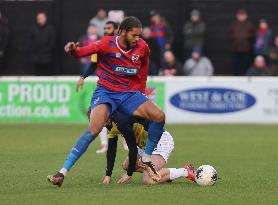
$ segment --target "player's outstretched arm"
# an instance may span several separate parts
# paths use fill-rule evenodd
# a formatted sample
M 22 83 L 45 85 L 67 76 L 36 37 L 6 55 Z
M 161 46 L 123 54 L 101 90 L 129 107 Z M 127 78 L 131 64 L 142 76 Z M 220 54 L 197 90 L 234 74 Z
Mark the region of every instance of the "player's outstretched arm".
M 107 161 L 106 174 L 106 175 L 103 180 L 103 184 L 109 184 L 111 180 L 111 176 L 113 171 L 115 159 L 116 158 L 117 146 L 118 137 L 116 135 L 116 137 L 108 139 L 108 148 L 106 156 Z
M 81 47 L 79 47 L 79 43 L 70 42 L 66 44 L 64 48 L 65 52 L 70 54 L 74 56 L 79 58 L 82 57 L 88 56 L 95 53 L 100 53 L 102 51 L 101 47 L 103 42 L 99 41 L 97 42 L 92 43 L 87 46 Z

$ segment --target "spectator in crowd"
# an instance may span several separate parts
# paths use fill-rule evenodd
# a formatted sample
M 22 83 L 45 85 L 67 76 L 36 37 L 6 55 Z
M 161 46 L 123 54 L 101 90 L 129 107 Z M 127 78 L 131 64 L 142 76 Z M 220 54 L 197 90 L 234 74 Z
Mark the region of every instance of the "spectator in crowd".
M 166 50 L 163 54 L 162 64 L 160 72 L 160 75 L 165 76 L 171 76 L 182 75 L 182 65 L 175 56 L 171 50 Z
M 158 73 L 160 66 L 160 62 L 161 54 L 160 56 L 161 51 L 160 47 L 158 43 L 155 39 L 151 38 L 151 29 L 148 27 L 144 27 L 142 31 L 142 38 L 145 40 L 149 47 L 151 52 L 150 55 L 149 72 L 148 74 L 151 75 L 158 75 Z
M 236 17 L 236 21 L 233 22 L 230 27 L 229 32 L 229 37 L 230 37 L 233 54 L 233 65 L 234 75 L 238 76 L 243 75 L 247 72 L 246 71 L 250 65 L 252 60 L 252 53 L 253 43 L 255 32 L 254 26 L 248 19 L 248 15 L 247 11 L 243 9 L 239 9 L 237 12 Z
M 8 45 L 9 37 L 9 30 L 7 21 L 2 15 L 1 10 L 0 12 L 0 69 L 1 67 L 0 72 L 1 74 L 3 71 L 4 63 L 5 53 Z
M 197 47 L 194 47 L 192 50 L 191 58 L 190 58 L 187 60 L 186 61 L 183 68 L 185 75 L 192 76 L 212 76 L 214 72 L 214 68 L 209 58 L 202 56 L 202 52 L 201 48 Z
M 86 35 L 81 36 L 79 40 L 80 45 L 83 47 L 83 46 L 87 46 L 92 43 L 98 40 L 99 38 L 98 31 L 96 25 L 92 24 L 89 24 L 87 28 L 87 31 Z M 84 73 L 88 68 L 91 64 L 92 61 L 94 61 L 94 59 L 91 59 L 95 57 L 96 59 L 96 55 L 91 55 L 93 56 L 89 56 L 82 58 L 81 59 L 82 66 L 81 73 Z
M 192 50 L 194 47 L 198 47 L 202 49 L 203 49 L 204 43 L 205 34 L 206 30 L 206 26 L 205 22 L 201 19 L 201 15 L 200 11 L 195 9 L 196 10 L 192 10 L 190 16 L 190 21 L 185 22 L 183 29 L 184 43 L 184 49 L 185 57 L 186 59 L 190 57 L 191 55 Z
M 269 55 L 270 71 L 270 75 L 273 76 L 278 76 L 278 35 L 276 35 L 274 41 L 274 47 L 270 49 Z
M 125 14 L 123 10 L 109 10 L 108 15 L 108 21 L 112 21 L 118 24 L 119 24 L 124 20 Z
M 170 49 L 174 39 L 173 32 L 166 21 L 165 20 L 158 12 L 153 10 L 152 12 L 151 10 L 151 20 L 150 18 L 151 24 L 151 37 L 157 41 L 161 49 L 162 50 L 166 49 Z
M 89 23 L 90 24 L 94 24 L 97 28 L 99 36 L 102 37 L 104 34 L 103 28 L 104 28 L 106 22 L 108 21 L 107 14 L 106 10 L 102 9 L 99 9 L 96 16 L 91 19 Z
M 52 68 L 53 64 L 53 59 L 55 43 L 55 38 L 56 40 L 54 27 L 48 23 L 48 18 L 45 12 L 39 12 L 36 17 L 36 24 L 32 26 L 29 35 L 30 60 L 34 67 L 36 76 L 37 75 L 49 75 L 53 74 Z
M 264 56 L 260 55 L 259 55 L 255 57 L 253 66 L 250 67 L 247 71 L 246 75 L 249 76 L 268 76 L 269 74 L 269 69 L 266 63 Z
M 254 53 L 257 55 L 262 55 L 266 57 L 267 57 L 270 49 L 273 35 L 271 29 L 269 29 L 269 26 L 266 20 L 264 19 L 260 19 L 259 24 L 259 26 L 256 32 L 256 36 L 254 48 Z

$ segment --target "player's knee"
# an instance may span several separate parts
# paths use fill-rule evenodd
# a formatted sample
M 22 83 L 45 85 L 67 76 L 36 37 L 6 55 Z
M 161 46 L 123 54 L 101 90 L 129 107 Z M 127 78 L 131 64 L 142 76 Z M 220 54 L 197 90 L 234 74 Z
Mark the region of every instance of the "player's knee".
M 158 115 L 157 113 L 156 116 L 156 120 L 154 121 L 159 122 L 165 122 L 165 113 L 163 111 L 159 111 Z
M 95 136 L 97 136 L 101 131 L 103 127 L 103 125 L 97 124 L 98 123 L 91 125 L 90 124 L 88 128 L 91 133 Z

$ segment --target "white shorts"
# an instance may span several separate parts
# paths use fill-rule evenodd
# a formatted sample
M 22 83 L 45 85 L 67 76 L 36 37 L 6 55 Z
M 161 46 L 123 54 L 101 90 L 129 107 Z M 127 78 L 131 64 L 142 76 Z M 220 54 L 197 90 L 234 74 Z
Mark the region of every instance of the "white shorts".
M 167 161 L 171 154 L 174 148 L 174 142 L 173 138 L 168 131 L 164 131 L 159 142 L 158 142 L 157 146 L 154 150 L 152 154 L 161 155 L 167 164 Z M 143 156 L 144 150 L 138 147 L 138 155 Z

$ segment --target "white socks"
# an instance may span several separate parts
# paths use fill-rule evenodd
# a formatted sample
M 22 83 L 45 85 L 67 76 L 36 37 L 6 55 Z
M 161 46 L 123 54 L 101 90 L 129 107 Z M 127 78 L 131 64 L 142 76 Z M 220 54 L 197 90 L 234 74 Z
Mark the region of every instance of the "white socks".
M 65 176 L 67 175 L 68 170 L 64 168 L 63 168 L 58 172 L 61 173 Z
M 172 180 L 182 177 L 186 177 L 188 176 L 188 172 L 187 169 L 183 168 L 178 168 L 180 169 L 174 168 L 168 168 L 170 172 L 170 180 Z
M 107 146 L 108 144 L 107 129 L 106 127 L 103 127 L 102 131 L 99 133 L 99 136 L 101 141 L 101 145 Z

